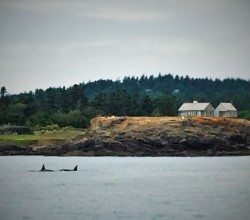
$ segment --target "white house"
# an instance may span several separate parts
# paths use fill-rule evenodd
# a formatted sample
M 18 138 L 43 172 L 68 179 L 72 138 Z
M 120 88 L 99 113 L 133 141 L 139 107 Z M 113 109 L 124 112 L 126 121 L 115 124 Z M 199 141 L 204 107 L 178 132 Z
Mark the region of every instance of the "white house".
M 220 103 L 217 107 L 214 112 L 214 115 L 218 117 L 237 117 L 237 109 L 231 104 L 233 103 Z
M 197 101 L 193 101 L 193 103 L 183 103 L 181 107 L 178 110 L 179 115 L 182 116 L 196 116 L 203 117 L 210 116 L 214 116 L 214 107 L 209 103 L 198 103 Z

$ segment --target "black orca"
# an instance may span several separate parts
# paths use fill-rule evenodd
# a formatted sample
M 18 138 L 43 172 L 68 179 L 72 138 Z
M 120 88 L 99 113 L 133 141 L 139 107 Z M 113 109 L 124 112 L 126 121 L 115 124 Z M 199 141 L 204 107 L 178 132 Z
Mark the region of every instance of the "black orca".
M 40 171 L 41 172 L 53 172 L 53 170 L 47 169 L 46 170 L 44 163 Z
M 59 171 L 77 171 L 77 169 L 78 165 L 77 164 L 73 170 L 69 169 L 62 169 Z

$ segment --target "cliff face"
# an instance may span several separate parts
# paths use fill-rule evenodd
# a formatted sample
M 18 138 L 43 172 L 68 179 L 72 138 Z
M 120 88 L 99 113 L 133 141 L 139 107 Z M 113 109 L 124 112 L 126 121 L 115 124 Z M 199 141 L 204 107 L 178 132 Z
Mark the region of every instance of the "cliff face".
M 114 155 L 121 156 L 195 156 L 202 155 L 206 156 L 223 155 L 250 155 L 250 121 L 238 119 L 227 119 L 211 117 L 212 118 L 191 118 L 183 119 L 180 117 L 100 117 L 92 120 L 90 129 L 84 136 L 77 138 L 64 146 L 72 150 L 71 154 L 83 155 L 100 156 Z
M 234 155 L 250 155 L 250 121 L 239 119 L 209 117 L 211 118 L 200 118 L 196 117 L 192 118 L 170 117 L 112 117 L 100 117 L 96 118 L 91 121 L 91 128 L 83 134 L 69 141 L 62 146 L 47 146 L 47 147 L 25 150 L 24 154 L 62 155 L 97 156 L 211 156 Z

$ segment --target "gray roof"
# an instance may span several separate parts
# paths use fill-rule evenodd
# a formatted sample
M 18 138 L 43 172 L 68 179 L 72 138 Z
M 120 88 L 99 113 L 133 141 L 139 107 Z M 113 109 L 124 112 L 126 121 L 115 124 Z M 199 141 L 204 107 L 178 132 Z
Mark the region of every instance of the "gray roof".
M 210 104 L 211 103 L 183 103 L 183 105 L 177 110 L 180 111 L 202 111 L 206 109 Z
M 218 111 L 237 111 L 237 109 L 231 104 L 233 103 L 220 103 L 215 110 Z

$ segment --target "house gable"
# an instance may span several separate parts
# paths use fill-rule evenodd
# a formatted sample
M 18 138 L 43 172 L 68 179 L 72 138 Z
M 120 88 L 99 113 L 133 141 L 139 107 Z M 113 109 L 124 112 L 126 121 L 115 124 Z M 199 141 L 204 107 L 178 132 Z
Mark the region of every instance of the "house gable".
M 233 103 L 220 103 L 215 110 L 215 116 L 222 117 L 237 117 L 237 109 L 231 104 Z
M 183 105 L 178 109 L 179 113 L 179 115 L 184 116 L 213 116 L 214 114 L 214 110 L 213 106 L 209 103 L 199 103 L 195 101 L 192 103 L 183 103 Z
M 192 110 L 199 111 L 204 111 L 209 105 L 209 103 L 183 103 L 183 105 L 177 110 L 180 111 L 188 111 Z

